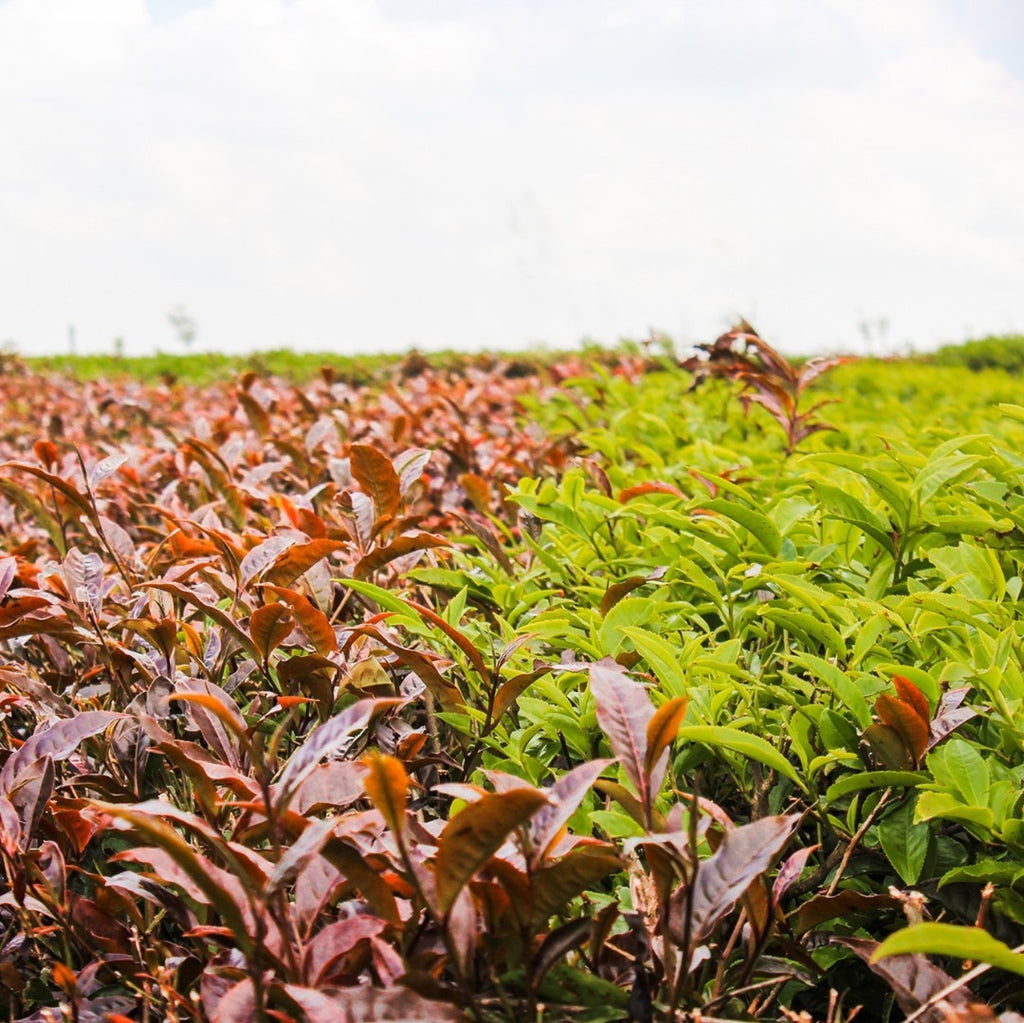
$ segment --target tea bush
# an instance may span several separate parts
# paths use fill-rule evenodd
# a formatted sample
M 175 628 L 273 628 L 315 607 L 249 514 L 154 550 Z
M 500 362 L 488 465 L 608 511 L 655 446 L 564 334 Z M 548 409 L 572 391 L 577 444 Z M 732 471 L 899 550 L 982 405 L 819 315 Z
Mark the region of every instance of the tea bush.
M 254 373 L 203 386 L 6 373 L 0 480 L 3 765 L 0 769 L 0 991 L 10 1018 L 137 1019 L 817 1019 L 949 1019 L 1011 1018 L 1020 998 L 1024 656 L 1020 609 L 1024 553 L 1024 412 L 1009 377 L 895 362 L 844 364 L 807 383 L 809 406 L 778 404 L 797 371 L 764 345 L 760 360 L 702 382 L 671 359 L 625 349 L 610 358 L 377 367 L 365 385 L 336 375 L 291 382 Z M 801 431 L 796 416 L 826 398 L 829 428 Z
M 963 367 L 976 372 L 991 369 L 1000 370 L 1018 376 L 1024 373 L 1024 335 L 990 336 L 961 344 L 944 346 L 935 353 L 934 360 L 940 365 Z

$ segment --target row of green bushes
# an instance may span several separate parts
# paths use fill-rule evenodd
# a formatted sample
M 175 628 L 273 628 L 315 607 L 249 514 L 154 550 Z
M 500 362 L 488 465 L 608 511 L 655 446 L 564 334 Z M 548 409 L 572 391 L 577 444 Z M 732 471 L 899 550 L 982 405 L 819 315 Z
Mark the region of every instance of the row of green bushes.
M 143 380 L 171 379 L 191 384 L 227 379 L 248 371 L 300 381 L 312 379 L 325 365 L 333 368 L 338 375 L 355 383 L 368 382 L 385 369 L 403 361 L 434 368 L 448 368 L 470 365 L 494 356 L 478 353 L 433 352 L 425 354 L 346 355 L 332 352 L 298 352 L 284 347 L 260 352 L 236 355 L 217 353 L 162 353 L 141 357 L 120 357 L 112 354 L 60 355 L 26 358 L 24 363 L 37 372 L 59 372 L 83 380 L 116 377 L 130 377 Z M 1015 334 L 987 337 L 962 343 L 945 345 L 932 354 L 918 357 L 936 365 L 965 368 L 975 371 L 994 369 L 1016 374 L 1024 373 L 1024 335 Z M 517 353 L 502 353 L 503 358 L 538 364 L 549 364 L 565 353 L 546 349 L 533 349 Z M 619 347 L 625 350 L 637 350 L 637 344 L 624 342 Z

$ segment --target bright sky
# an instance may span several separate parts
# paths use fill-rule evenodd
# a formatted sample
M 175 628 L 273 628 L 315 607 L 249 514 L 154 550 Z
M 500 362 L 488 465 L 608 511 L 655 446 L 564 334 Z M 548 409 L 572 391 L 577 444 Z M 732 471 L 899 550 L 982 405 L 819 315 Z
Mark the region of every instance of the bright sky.
M 182 350 L 167 314 L 180 304 L 199 325 L 194 348 L 239 351 L 275 346 L 346 351 L 575 345 L 584 335 L 604 342 L 664 330 L 681 341 L 712 337 L 740 314 L 789 352 L 865 347 L 860 324 L 868 323 L 875 350 L 1024 329 L 1024 2 L 1014 0 L 169 0 L 0 0 L 0 333 L 25 353 L 67 350 L 70 324 L 80 351 L 109 351 L 120 336 L 128 353 Z

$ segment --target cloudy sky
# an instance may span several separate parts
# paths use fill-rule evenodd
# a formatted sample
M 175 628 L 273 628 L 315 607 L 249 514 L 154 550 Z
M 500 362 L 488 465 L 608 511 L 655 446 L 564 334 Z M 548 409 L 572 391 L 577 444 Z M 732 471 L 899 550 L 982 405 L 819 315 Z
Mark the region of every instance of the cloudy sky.
M 864 346 L 864 329 L 876 349 L 1024 329 L 1024 2 L 1013 0 L 124 0 L 0 0 L 0 335 L 26 352 L 65 351 L 73 323 L 79 351 L 109 351 L 120 336 L 128 353 L 181 350 L 167 313 L 180 304 L 199 324 L 194 347 L 237 351 L 276 346 L 344 351 L 573 345 L 585 336 L 604 341 L 662 330 L 683 341 L 712 336 L 740 314 L 790 352 Z

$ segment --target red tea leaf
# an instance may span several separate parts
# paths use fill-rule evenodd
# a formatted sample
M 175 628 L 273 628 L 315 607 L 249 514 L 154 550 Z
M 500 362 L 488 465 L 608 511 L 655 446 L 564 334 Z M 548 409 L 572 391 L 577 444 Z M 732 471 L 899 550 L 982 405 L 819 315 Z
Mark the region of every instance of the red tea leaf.
M 51 968 L 51 974 L 54 981 L 57 985 L 69 995 L 75 996 L 77 987 L 77 978 L 75 972 L 61 962 L 55 961 Z
M 335 829 L 337 822 L 331 818 L 310 820 L 305 826 L 300 836 L 284 853 L 274 866 L 266 882 L 264 893 L 269 897 L 294 880 L 298 874 L 311 860 L 320 855 L 320 851 Z
M 271 603 L 256 609 L 250 617 L 250 633 L 262 661 L 266 662 L 272 653 L 287 637 L 293 629 L 295 622 L 288 608 L 283 603 Z
M 217 1003 L 215 1012 L 212 1018 L 212 1023 L 252 1023 L 256 1018 L 256 999 L 254 986 L 251 980 L 247 979 L 236 984 L 227 991 Z
M 494 513 L 494 499 L 489 485 L 485 479 L 475 473 L 468 472 L 459 476 L 459 482 L 473 506 L 481 515 L 488 516 Z
M 592 921 L 586 916 L 564 924 L 548 934 L 542 942 L 535 956 L 532 971 L 533 984 L 537 989 L 550 968 L 566 956 L 569 952 L 583 944 L 590 936 L 592 929 Z
M 294 752 L 282 771 L 277 783 L 279 813 L 285 809 L 295 788 L 316 766 L 320 760 L 334 752 L 350 740 L 355 733 L 365 728 L 376 715 L 389 708 L 402 706 L 403 700 L 388 698 L 384 699 L 367 699 L 359 701 L 313 730 L 298 749 Z
M 250 550 L 243 558 L 239 566 L 239 572 L 242 583 L 246 584 L 276 563 L 279 557 L 296 543 L 295 537 L 286 536 L 272 536 Z
M 432 610 L 414 601 L 407 601 L 408 605 L 428 621 L 439 628 L 461 649 L 482 679 L 488 679 L 490 674 L 480 653 L 470 639 Z
M 381 874 L 379 868 L 370 864 L 357 849 L 350 844 L 336 837 L 331 837 L 321 851 L 321 855 L 333 866 L 354 886 L 359 890 L 377 915 L 395 924 L 399 922 L 400 916 L 394 893 L 388 882 Z
M 800 876 L 806 865 L 808 859 L 820 846 L 814 845 L 799 850 L 789 856 L 780 868 L 772 887 L 772 900 L 777 905 L 781 900 L 788 889 Z
M 395 559 L 417 551 L 450 546 L 449 541 L 433 534 L 422 532 L 414 534 L 399 536 L 390 543 L 377 547 L 362 558 L 356 565 L 353 572 L 354 577 L 358 579 L 366 578 Z
M 248 633 L 224 610 L 206 601 L 186 586 L 177 583 L 165 581 L 142 582 L 141 586 L 162 590 L 193 606 L 231 633 L 256 660 L 262 659 L 259 651 L 253 643 Z
M 10 600 L 0 607 L 0 628 L 5 627 L 42 608 L 53 607 L 51 598 L 43 596 L 27 595 Z
M 176 687 L 178 692 L 166 698 L 176 700 L 186 702 L 190 717 L 208 745 L 224 763 L 241 769 L 243 760 L 240 751 L 241 747 L 252 752 L 246 724 L 231 696 L 220 687 L 213 683 L 197 679 L 179 678 Z
M 605 617 L 611 609 L 621 600 L 636 589 L 648 583 L 660 580 L 666 573 L 666 567 L 660 567 L 645 576 L 634 576 L 608 586 L 602 598 L 600 605 L 600 614 Z
M 623 869 L 623 863 L 612 846 L 595 840 L 583 840 L 557 861 L 543 865 L 533 877 L 533 893 L 532 922 L 536 925 L 547 922 L 552 915 L 563 910 L 567 902 L 576 897 L 610 874 Z
M 296 591 L 282 587 L 268 585 L 264 588 L 275 595 L 287 606 L 294 616 L 299 626 L 319 654 L 324 655 L 336 652 L 338 648 L 337 637 L 327 615 L 304 596 Z
M 310 983 L 320 988 L 342 979 L 331 976 L 340 961 L 349 955 L 358 944 L 382 933 L 387 926 L 386 920 L 364 914 L 337 921 L 324 927 L 312 940 L 306 948 L 302 959 L 302 972 Z
M 246 923 L 232 895 L 221 884 L 217 876 L 210 869 L 209 861 L 194 850 L 182 836 L 164 820 L 151 814 L 121 805 L 95 802 L 92 806 L 120 822 L 121 826 L 134 831 L 166 853 L 187 879 L 218 912 L 231 931 L 240 949 L 247 954 L 251 954 L 252 940 Z
M 869 894 L 850 890 L 846 890 L 833 895 L 817 895 L 801 905 L 796 913 L 794 929 L 797 934 L 804 934 L 826 921 L 860 912 L 876 913 L 880 910 L 895 908 L 900 904 L 893 896 L 882 894 Z
M 285 983 L 280 990 L 297 1005 L 306 1023 L 404 1023 L 414 1021 L 430 1021 L 434 1023 L 462 1023 L 466 1018 L 464 1013 L 452 1005 L 428 999 L 406 988 L 396 987 L 382 989 L 369 986 L 310 988 Z M 223 1023 L 236 1023 L 234 1017 Z
M 430 450 L 422 448 L 411 448 L 394 457 L 394 468 L 399 477 L 401 492 L 404 498 L 415 483 L 420 479 L 432 455 Z
M 621 490 L 618 496 L 618 501 L 623 504 L 637 497 L 653 494 L 665 494 L 686 500 L 686 495 L 674 485 L 663 481 L 648 481 Z
M 491 712 L 490 731 L 496 726 L 501 718 L 530 685 L 544 675 L 550 672 L 550 667 L 545 665 L 534 670 L 516 675 L 502 683 L 495 694 Z
M 98 521 L 96 509 L 87 495 L 82 493 L 67 481 L 56 475 L 29 464 L 11 461 L 3 463 L 0 467 L 14 469 L 28 473 L 47 484 L 65 498 L 82 514 L 98 527 Z
M 363 444 L 353 444 L 350 453 L 352 474 L 364 492 L 372 498 L 377 519 L 397 515 L 401 505 L 401 481 L 390 459 L 375 447 Z
M 929 750 L 954 731 L 962 724 L 978 715 L 978 711 L 962 705 L 970 687 L 963 687 L 954 690 L 950 690 L 943 694 L 935 715 L 930 724 Z
M 912 761 L 916 765 L 927 750 L 929 735 L 929 720 L 921 716 L 913 704 L 885 693 L 878 695 L 875 702 L 875 710 L 882 722 L 897 732 Z
M 995 1019 L 993 1013 L 975 1015 L 970 1011 L 979 1007 L 985 1009 L 966 988 L 957 986 L 951 977 L 921 954 L 887 956 L 877 962 L 873 961 L 873 954 L 880 944 L 872 939 L 844 938 L 833 939 L 854 951 L 874 973 L 883 978 L 890 986 L 902 1011 L 906 1014 L 914 1012 L 940 992 L 950 989 L 944 1000 L 950 1006 L 950 1010 L 943 1010 L 940 1017 L 945 1020 Z M 936 1015 L 926 1019 L 940 1018 Z
M 535 868 L 544 860 L 545 856 L 602 771 L 615 761 L 608 759 L 591 761 L 575 768 L 560 777 L 546 792 L 549 803 L 535 812 L 530 825 L 531 866 Z
M 59 459 L 59 453 L 58 449 L 54 443 L 48 440 L 38 440 L 34 442 L 33 449 L 36 456 L 48 469 L 52 469 Z
M 67 759 L 82 741 L 103 732 L 109 725 L 123 718 L 122 714 L 106 711 L 85 711 L 70 719 L 62 720 L 43 730 L 30 735 L 19 749 L 7 759 L 0 771 L 0 792 L 10 792 L 20 775 L 42 757 L 48 757 L 57 762 Z
M 263 575 L 264 581 L 279 586 L 288 587 L 300 576 L 330 554 L 343 549 L 348 545 L 347 541 L 328 539 L 314 539 L 306 543 L 299 543 L 292 546 L 277 556 L 272 566 Z
M 901 700 L 911 705 L 920 718 L 926 723 L 930 722 L 931 712 L 927 698 L 917 686 L 908 679 L 900 675 L 893 675 L 893 683 Z
M 308 816 L 329 808 L 335 809 L 347 806 L 366 796 L 362 780 L 364 769 L 361 764 L 349 761 L 328 761 L 316 766 L 297 787 L 291 801 L 292 812 Z

